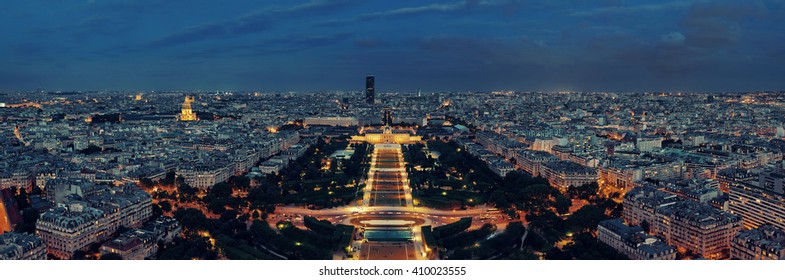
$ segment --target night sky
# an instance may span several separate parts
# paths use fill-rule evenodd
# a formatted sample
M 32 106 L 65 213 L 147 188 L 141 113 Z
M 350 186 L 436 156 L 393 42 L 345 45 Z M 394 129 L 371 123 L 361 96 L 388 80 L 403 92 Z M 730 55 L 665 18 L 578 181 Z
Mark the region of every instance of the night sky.
M 523 90 L 527 91 L 732 91 L 785 89 L 785 1 L 622 1 L 546 0 L 408 1 L 346 1 L 342 0 L 290 1 L 237 0 L 233 1 L 195 0 L 6 0 L 0 9 L 0 90 L 259 90 L 363 90 L 365 74 L 375 74 L 377 91 Z

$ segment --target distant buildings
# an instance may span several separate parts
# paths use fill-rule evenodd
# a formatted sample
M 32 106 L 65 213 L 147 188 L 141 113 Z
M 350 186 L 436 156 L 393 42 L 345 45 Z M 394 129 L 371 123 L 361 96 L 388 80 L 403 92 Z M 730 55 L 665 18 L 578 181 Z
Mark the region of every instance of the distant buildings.
M 630 191 L 625 195 L 623 205 L 623 217 L 628 223 L 637 225 L 648 224 L 649 232 L 663 238 L 668 244 L 700 254 L 707 258 L 714 259 L 728 258 L 731 240 L 741 228 L 741 218 L 737 216 L 695 201 L 685 200 L 674 194 L 670 194 L 650 187 L 639 187 Z
M 785 231 L 770 225 L 764 225 L 755 229 L 741 231 L 734 238 L 731 245 L 730 254 L 731 259 L 748 260 L 785 260 Z
M 625 255 L 632 260 L 672 260 L 676 258 L 676 252 L 675 248 L 666 244 L 659 239 L 644 232 L 640 226 L 633 227 L 626 225 L 622 219 L 613 219 L 600 222 L 597 228 L 597 240 L 613 248 L 620 253 Z
M 308 117 L 303 120 L 303 125 L 307 127 L 308 126 L 358 126 L 360 122 L 354 117 Z
M 42 239 L 34 235 L 23 233 L 10 232 L 0 235 L 0 260 L 47 260 L 47 255 L 46 244 Z
M 657 137 L 655 138 L 640 138 L 636 139 L 636 147 L 639 151 L 644 152 L 650 152 L 654 150 L 659 149 L 662 147 L 662 138 Z

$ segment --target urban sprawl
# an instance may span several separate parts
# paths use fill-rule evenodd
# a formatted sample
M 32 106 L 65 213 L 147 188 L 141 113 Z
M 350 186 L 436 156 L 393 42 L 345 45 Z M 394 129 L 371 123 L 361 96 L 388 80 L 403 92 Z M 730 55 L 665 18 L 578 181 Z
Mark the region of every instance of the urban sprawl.
M 785 259 L 785 94 L 781 92 L 700 93 L 653 92 L 641 93 L 572 92 L 381 92 L 375 89 L 375 77 L 367 76 L 364 90 L 307 92 L 204 92 L 194 91 L 96 92 L 0 92 L 0 260 L 57 259 L 654 259 Z

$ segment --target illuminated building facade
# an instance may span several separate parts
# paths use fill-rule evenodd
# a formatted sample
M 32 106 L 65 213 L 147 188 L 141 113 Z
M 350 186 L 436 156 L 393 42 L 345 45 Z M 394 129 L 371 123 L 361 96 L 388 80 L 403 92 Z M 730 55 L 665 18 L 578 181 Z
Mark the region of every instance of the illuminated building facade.
M 177 168 L 176 172 L 177 176 L 182 177 L 187 184 L 193 187 L 201 189 L 208 189 L 218 183 L 227 181 L 234 173 L 233 166 L 225 165 L 215 162 L 210 163 L 184 165 Z
M 369 129 L 361 131 L 362 136 L 352 136 L 351 141 L 356 143 L 360 143 L 364 142 L 372 144 L 411 144 L 423 141 L 422 137 L 414 135 L 414 130 L 409 130 L 393 129 L 388 126 L 386 126 L 380 130 L 378 129 Z
M 698 202 L 683 199 L 674 194 L 667 193 L 650 187 L 639 187 L 631 190 L 625 195 L 623 205 L 623 216 L 626 222 L 630 224 L 641 225 L 644 221 L 650 225 L 650 233 L 661 237 L 670 245 L 692 251 L 710 259 L 721 259 L 729 257 L 730 243 L 742 227 L 741 218 L 737 216 Z
M 783 178 L 785 178 L 782 171 L 761 172 L 758 183 L 752 182 L 747 183 L 741 182 L 731 182 L 729 185 L 729 208 L 730 212 L 743 217 L 744 226 L 749 229 L 756 228 L 765 224 L 770 224 L 782 230 L 785 230 L 785 188 L 783 188 Z
M 76 251 L 84 249 L 92 244 L 104 241 L 111 237 L 120 227 L 138 227 L 152 216 L 152 197 L 146 192 L 135 186 L 127 186 L 121 189 L 110 189 L 93 196 L 87 196 L 84 200 L 78 199 L 64 202 L 61 206 L 42 213 L 36 224 L 36 235 L 42 238 L 46 244 L 47 252 L 60 259 L 70 259 Z
M 579 186 L 591 183 L 596 182 L 598 178 L 598 174 L 596 170 L 568 161 L 553 161 L 543 163 L 539 175 L 548 180 L 551 185 L 558 188 L 563 192 L 566 192 L 569 186 Z
M 535 177 L 540 175 L 541 170 L 543 163 L 550 162 L 559 160 L 556 157 L 549 153 L 541 151 L 529 150 L 521 150 L 516 152 L 514 157 L 518 166 L 523 170 L 528 173 Z
M 191 104 L 195 101 L 194 97 L 190 96 L 186 96 L 184 102 L 183 101 L 180 117 L 180 121 L 194 121 L 198 120 L 198 119 L 195 113 L 193 112 Z
M 60 259 L 70 259 L 76 251 L 83 249 L 96 242 L 100 242 L 99 235 L 103 233 L 106 227 L 105 222 L 103 218 L 106 213 L 98 209 L 86 206 L 82 204 L 72 204 L 52 209 L 42 214 L 36 224 L 36 235 L 42 238 L 46 244 L 48 253 Z
M 624 223 L 623 219 L 613 219 L 600 222 L 597 228 L 597 240 L 613 248 L 633 260 L 673 260 L 677 257 L 675 248 L 666 244 L 659 239 L 644 232 L 640 226 L 629 226 Z

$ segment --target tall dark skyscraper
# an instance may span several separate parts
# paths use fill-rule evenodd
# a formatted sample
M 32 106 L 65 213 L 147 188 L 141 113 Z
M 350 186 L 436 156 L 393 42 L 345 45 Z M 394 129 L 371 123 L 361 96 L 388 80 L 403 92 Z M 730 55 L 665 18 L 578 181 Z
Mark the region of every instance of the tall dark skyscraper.
M 375 79 L 373 75 L 369 75 L 367 76 L 366 77 L 366 90 L 365 94 L 366 102 L 369 104 L 373 104 L 375 100 L 375 88 L 374 90 L 375 84 Z

